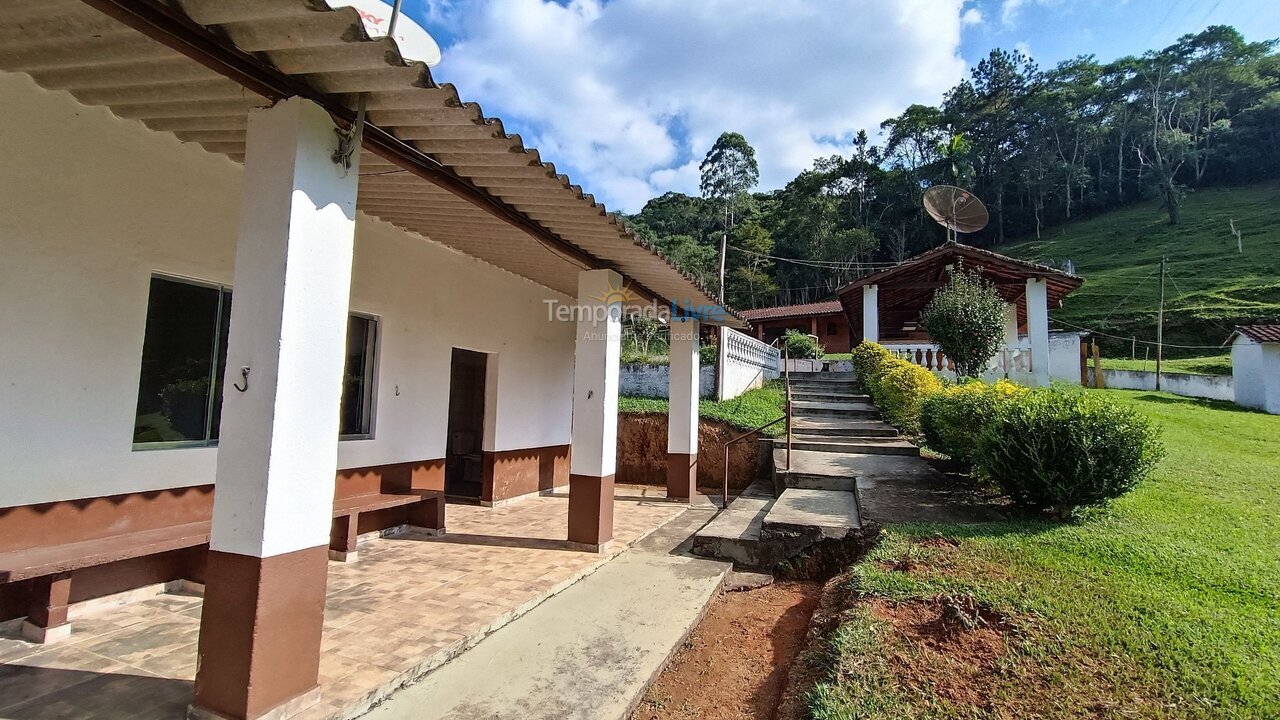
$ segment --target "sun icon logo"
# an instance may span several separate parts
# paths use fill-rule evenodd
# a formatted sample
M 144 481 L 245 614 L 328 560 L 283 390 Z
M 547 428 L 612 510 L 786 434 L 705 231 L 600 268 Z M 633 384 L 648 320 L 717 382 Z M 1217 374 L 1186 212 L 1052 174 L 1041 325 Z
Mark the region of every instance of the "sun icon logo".
M 611 305 L 615 303 L 619 303 L 625 305 L 639 301 L 639 296 L 632 292 L 623 279 L 619 278 L 619 286 L 614 286 L 612 280 L 610 280 L 607 292 L 592 297 L 606 305 Z

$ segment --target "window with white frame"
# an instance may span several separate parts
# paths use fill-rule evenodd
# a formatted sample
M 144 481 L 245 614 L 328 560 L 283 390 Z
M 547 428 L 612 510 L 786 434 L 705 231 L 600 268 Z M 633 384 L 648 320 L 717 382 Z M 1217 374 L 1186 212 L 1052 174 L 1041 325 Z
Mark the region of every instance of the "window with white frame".
M 204 446 L 216 444 L 218 437 L 232 293 L 229 287 L 158 276 L 151 279 L 142 355 L 133 443 L 139 447 Z M 378 324 L 374 317 L 352 314 L 349 318 L 340 420 L 340 436 L 345 439 L 371 438 Z

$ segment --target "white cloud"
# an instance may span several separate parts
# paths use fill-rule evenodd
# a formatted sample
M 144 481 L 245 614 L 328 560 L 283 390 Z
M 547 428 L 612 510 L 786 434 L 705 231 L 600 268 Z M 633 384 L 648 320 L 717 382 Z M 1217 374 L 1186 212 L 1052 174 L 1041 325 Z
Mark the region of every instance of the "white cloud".
M 698 163 L 722 130 L 741 131 L 757 150 L 763 189 L 780 187 L 819 156 L 847 150 L 850 136 L 863 127 L 874 134 L 880 122 L 913 102 L 936 102 L 966 69 L 958 53 L 963 0 L 865 0 L 853 8 L 835 0 L 698 0 L 571 0 L 566 6 L 541 0 L 432 3 L 432 14 L 457 41 L 445 47 L 443 63 L 433 70 L 438 80 L 455 82 L 464 100 L 480 100 L 488 114 L 503 117 L 509 132 L 520 131 L 524 140 L 617 210 L 636 211 L 649 198 L 667 190 L 697 193 Z
M 1006 28 L 1012 28 L 1017 25 L 1019 16 L 1022 11 L 1031 6 L 1037 6 L 1055 8 L 1062 4 L 1062 0 L 1003 0 L 1001 8 L 1001 21 Z M 1120 0 L 1121 5 L 1127 0 Z
M 971 7 L 963 11 L 961 18 L 961 24 L 966 27 L 971 26 L 977 26 L 982 24 L 984 19 L 983 15 L 980 9 L 976 7 Z
M 1027 41 L 1023 40 L 1024 41 L 1019 41 L 1014 44 L 1014 51 L 1029 58 L 1033 58 L 1030 46 Z
M 1022 8 L 1026 4 L 1026 0 L 1004 0 L 1001 7 L 1001 21 L 1005 26 L 1010 27 L 1016 24 L 1017 16 Z

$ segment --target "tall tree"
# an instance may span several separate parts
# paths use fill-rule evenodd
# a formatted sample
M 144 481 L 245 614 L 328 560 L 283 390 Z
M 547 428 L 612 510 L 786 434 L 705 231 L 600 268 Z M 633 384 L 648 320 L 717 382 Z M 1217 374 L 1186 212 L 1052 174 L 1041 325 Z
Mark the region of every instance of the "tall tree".
M 742 204 L 748 193 L 758 183 L 759 171 L 753 148 L 739 132 L 723 132 L 699 165 L 701 174 L 700 190 L 703 197 L 718 204 L 722 211 L 723 220 L 721 237 L 718 298 L 723 304 L 725 296 L 725 271 L 728 235 L 734 224 L 735 211 Z

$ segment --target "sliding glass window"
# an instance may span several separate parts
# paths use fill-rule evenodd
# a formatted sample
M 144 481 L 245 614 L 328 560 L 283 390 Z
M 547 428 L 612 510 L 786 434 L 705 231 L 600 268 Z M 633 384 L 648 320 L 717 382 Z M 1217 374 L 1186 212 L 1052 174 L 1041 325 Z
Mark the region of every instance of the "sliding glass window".
M 143 346 L 133 443 L 143 447 L 206 446 L 215 444 L 218 438 L 232 293 L 228 287 L 154 276 L 151 281 Z M 343 437 L 364 438 L 372 435 L 373 402 L 377 320 L 363 315 L 352 315 L 349 321 L 340 432 Z

